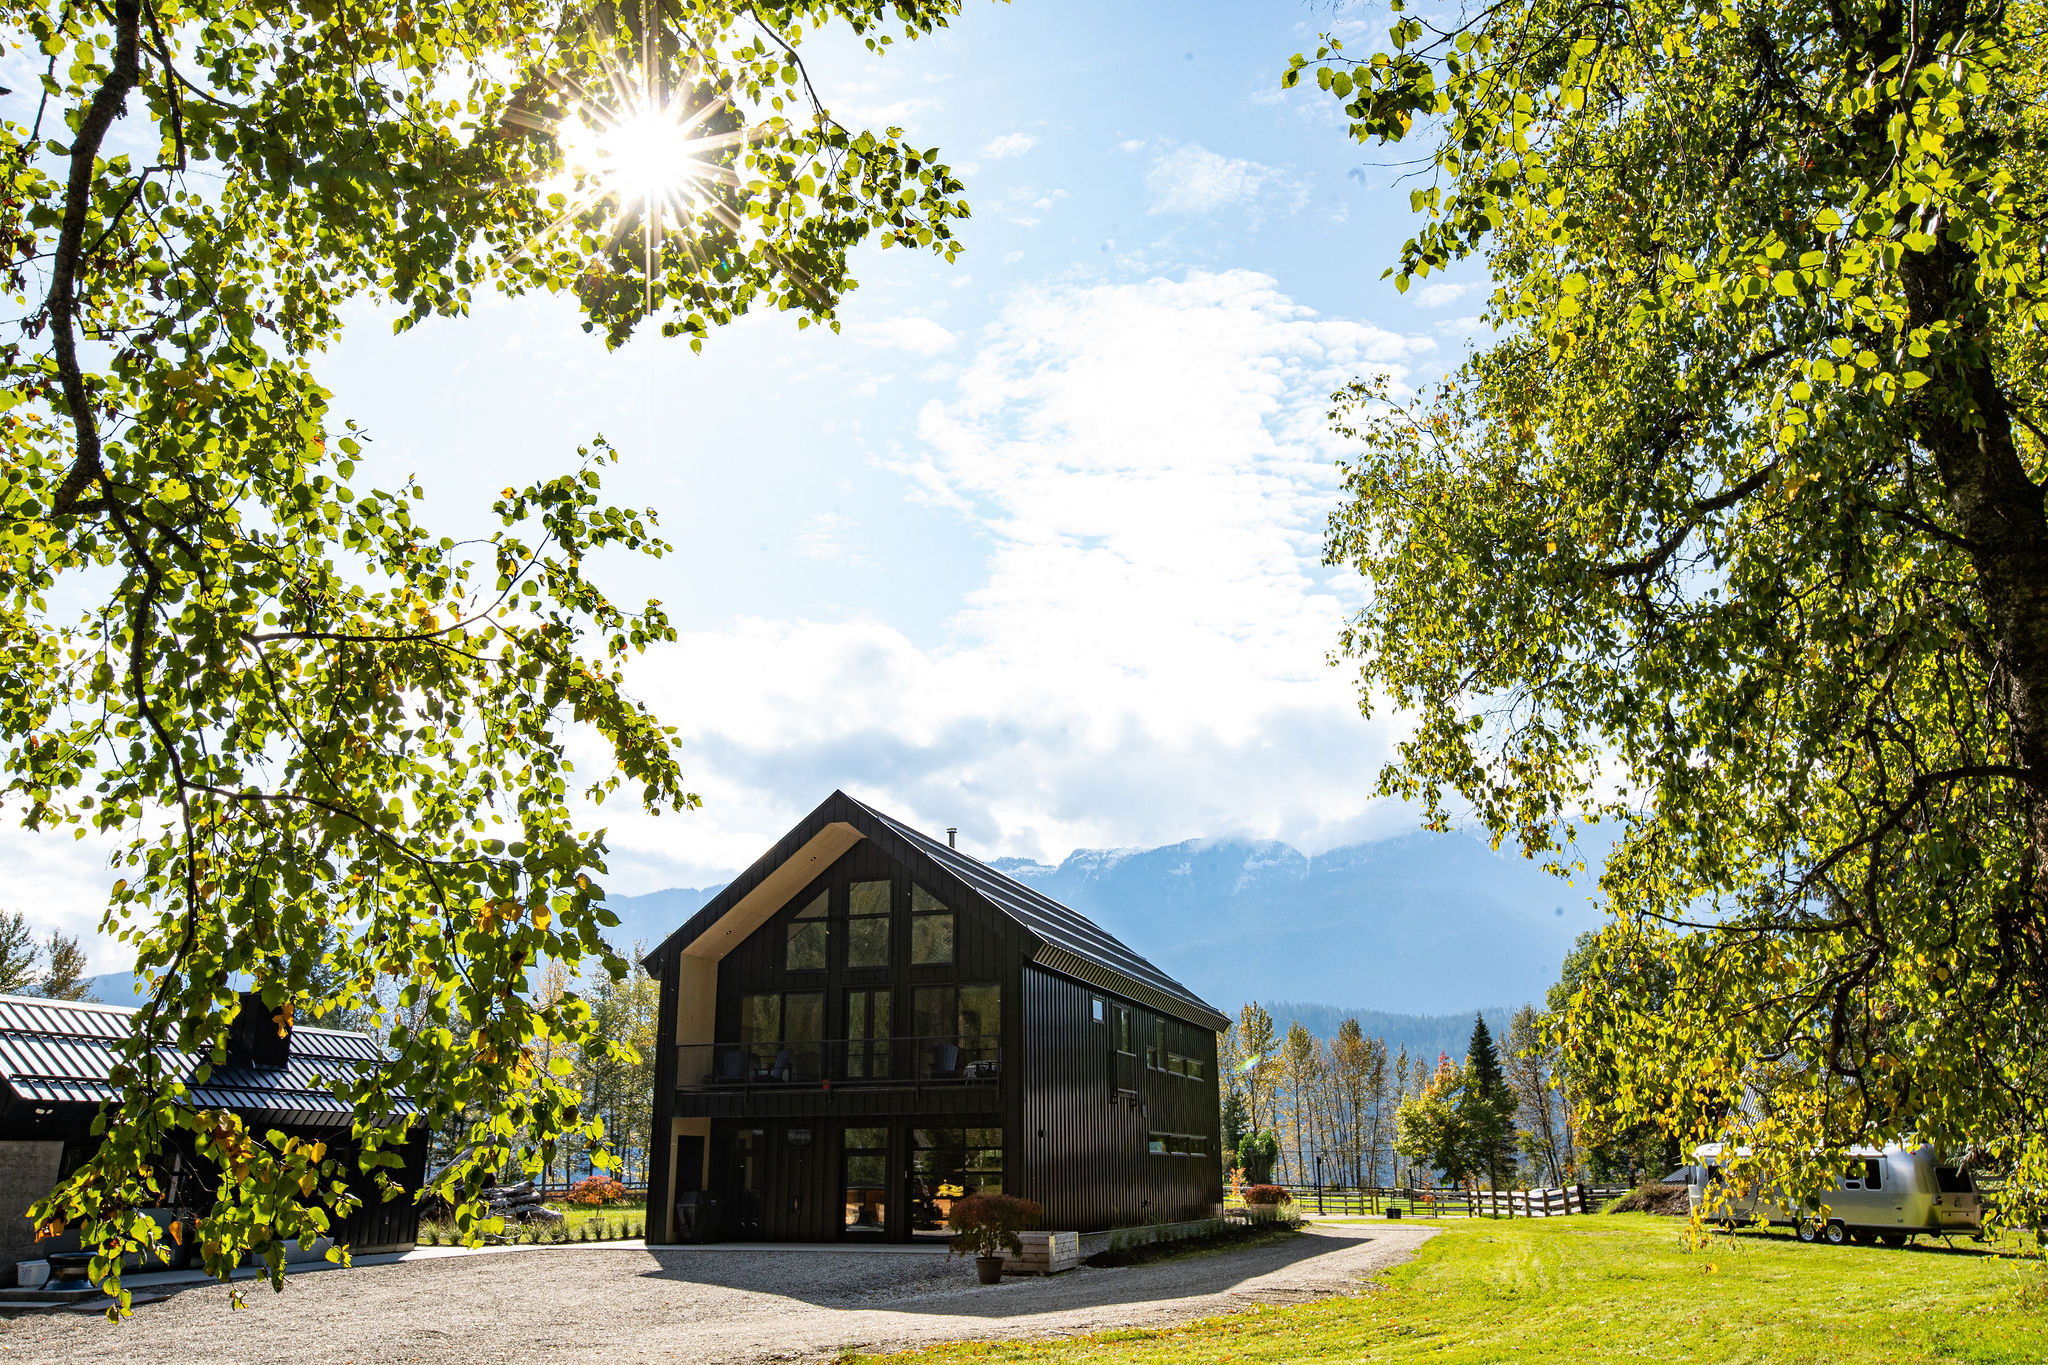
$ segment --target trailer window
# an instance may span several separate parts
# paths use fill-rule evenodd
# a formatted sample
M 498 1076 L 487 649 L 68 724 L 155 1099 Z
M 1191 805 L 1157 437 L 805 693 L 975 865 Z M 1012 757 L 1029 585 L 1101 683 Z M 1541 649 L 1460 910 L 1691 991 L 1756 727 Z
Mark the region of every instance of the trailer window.
M 1937 1166 L 1936 1175 L 1939 1191 L 1944 1194 L 1965 1194 L 1974 1192 L 1969 1173 L 1964 1169 L 1953 1166 Z
M 1881 1162 L 1874 1158 L 1850 1159 L 1842 1183 L 1843 1190 L 1882 1190 Z

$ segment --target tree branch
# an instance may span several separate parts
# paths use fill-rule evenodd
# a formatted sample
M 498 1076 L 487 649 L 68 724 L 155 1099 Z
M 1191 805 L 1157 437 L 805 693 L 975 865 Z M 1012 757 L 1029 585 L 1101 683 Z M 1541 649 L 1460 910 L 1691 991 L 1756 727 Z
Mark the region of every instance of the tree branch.
M 52 321 L 57 364 L 76 438 L 74 462 L 54 495 L 53 512 L 61 516 L 78 511 L 81 497 L 103 474 L 101 441 L 88 389 L 76 355 L 77 304 L 76 281 L 99 152 L 107 132 L 140 79 L 139 37 L 141 24 L 141 0 L 114 0 L 115 32 L 112 66 L 86 110 L 72 145 L 63 224 L 53 260 L 52 284 L 47 305 Z

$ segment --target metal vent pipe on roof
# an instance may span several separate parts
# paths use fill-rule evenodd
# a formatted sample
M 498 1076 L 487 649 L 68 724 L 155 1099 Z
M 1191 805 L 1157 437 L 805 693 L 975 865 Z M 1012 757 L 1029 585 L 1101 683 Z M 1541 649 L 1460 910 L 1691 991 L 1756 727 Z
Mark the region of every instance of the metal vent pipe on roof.
M 957 848 L 956 838 L 957 832 L 957 827 L 947 827 L 946 832 L 948 836 L 948 844 L 949 848 Z

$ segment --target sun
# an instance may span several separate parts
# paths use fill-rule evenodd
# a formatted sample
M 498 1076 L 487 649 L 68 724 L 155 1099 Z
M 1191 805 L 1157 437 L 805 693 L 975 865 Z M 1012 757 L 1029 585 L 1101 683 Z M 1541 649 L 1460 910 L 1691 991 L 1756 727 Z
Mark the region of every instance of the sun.
M 616 249 L 635 230 L 641 238 L 643 275 L 651 308 L 653 281 L 665 237 L 707 218 L 738 235 L 745 223 L 720 189 L 738 190 L 741 180 L 719 153 L 753 139 L 759 131 L 745 127 L 707 131 L 706 124 L 728 104 L 722 96 L 695 100 L 663 91 L 651 44 L 637 70 L 608 60 L 600 90 L 594 91 L 563 77 L 556 82 L 568 105 L 550 129 L 563 156 L 562 172 L 541 187 L 544 201 L 559 195 L 565 205 L 528 245 L 533 248 L 608 201 L 618 210 L 606 250 Z

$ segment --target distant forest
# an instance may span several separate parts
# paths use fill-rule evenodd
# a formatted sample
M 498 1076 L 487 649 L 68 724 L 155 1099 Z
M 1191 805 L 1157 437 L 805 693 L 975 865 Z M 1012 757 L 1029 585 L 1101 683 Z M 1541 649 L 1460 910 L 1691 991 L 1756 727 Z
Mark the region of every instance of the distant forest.
M 1324 1004 L 1275 1000 L 1261 1002 L 1273 1017 L 1276 1034 L 1284 1036 L 1291 1024 L 1298 1021 L 1316 1038 L 1336 1038 L 1342 1019 L 1355 1017 L 1364 1036 L 1383 1038 L 1390 1058 L 1405 1046 L 1411 1057 L 1422 1057 L 1433 1068 L 1438 1055 L 1446 1055 L 1455 1064 L 1463 1060 L 1472 1032 L 1474 1012 L 1437 1015 L 1400 1014 L 1362 1008 L 1352 1009 Z M 1512 1007 L 1490 1006 L 1481 1011 L 1496 1038 L 1506 1034 Z

